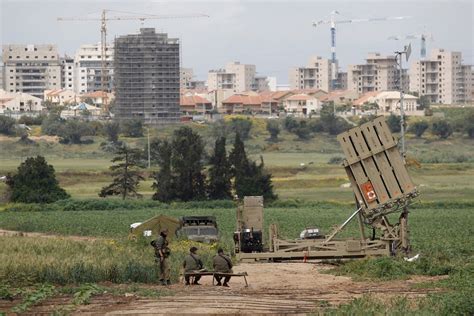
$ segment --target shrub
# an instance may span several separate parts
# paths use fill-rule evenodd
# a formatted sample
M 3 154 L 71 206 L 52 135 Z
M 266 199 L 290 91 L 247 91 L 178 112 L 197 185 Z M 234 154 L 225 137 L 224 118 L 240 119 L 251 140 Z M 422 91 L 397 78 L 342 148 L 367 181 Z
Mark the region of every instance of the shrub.
M 408 131 L 416 135 L 416 137 L 420 138 L 423 134 L 429 127 L 429 126 L 428 122 L 424 121 L 420 121 L 416 122 L 410 126 Z
M 4 134 L 5 135 L 10 136 L 15 134 L 15 120 L 12 118 L 2 115 L 0 115 L 0 134 Z
M 397 133 L 401 131 L 401 117 L 393 114 L 391 114 L 387 119 L 386 121 L 392 133 Z
M 132 120 L 127 120 L 121 123 L 121 129 L 125 136 L 130 137 L 142 137 L 143 135 L 143 124 L 141 120 L 139 119 L 130 119 Z
M 453 132 L 453 129 L 449 122 L 445 120 L 439 120 L 441 121 L 434 122 L 431 129 L 432 133 L 437 136 L 441 139 L 445 139 L 449 137 Z
M 266 130 L 270 133 L 270 140 L 272 141 L 276 141 L 278 140 L 278 136 L 281 130 L 279 121 L 275 120 L 267 120 Z
M 250 134 L 250 131 L 252 127 L 252 122 L 250 119 L 246 118 L 247 119 L 241 118 L 232 118 L 230 122 L 230 126 L 232 131 L 239 134 L 241 138 L 241 139 L 245 140 L 249 138 Z
M 26 115 L 22 115 L 18 121 L 19 124 L 23 124 L 31 126 L 32 125 L 41 125 L 46 116 L 45 115 L 31 116 Z
M 65 120 L 60 117 L 59 114 L 55 113 L 51 113 L 44 119 L 43 120 L 41 126 L 41 130 L 43 134 L 48 135 L 54 136 L 59 135 L 62 131 L 63 127 L 65 123 Z

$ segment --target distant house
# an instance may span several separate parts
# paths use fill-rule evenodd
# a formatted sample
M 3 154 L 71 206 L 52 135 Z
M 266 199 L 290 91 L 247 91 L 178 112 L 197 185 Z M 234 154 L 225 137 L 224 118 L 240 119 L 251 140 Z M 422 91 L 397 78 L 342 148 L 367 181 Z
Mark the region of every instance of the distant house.
M 242 113 L 263 114 L 270 114 L 277 109 L 277 102 L 270 96 L 266 94 L 258 95 L 260 94 L 235 94 L 222 101 L 222 110 L 227 114 L 238 114 Z
M 200 96 L 196 95 L 188 95 L 190 96 L 183 95 L 180 99 L 180 108 L 182 113 L 186 115 L 199 114 L 209 114 L 212 110 L 212 102 Z
M 347 105 L 351 104 L 356 100 L 359 98 L 359 93 L 351 90 L 334 90 L 327 94 L 319 97 L 319 100 L 325 104 L 333 103 L 336 105 Z
M 53 104 L 63 106 L 69 104 L 77 104 L 75 103 L 80 101 L 77 95 L 73 90 L 61 89 L 54 89 L 52 90 L 45 90 L 44 93 L 44 100 L 49 102 Z
M 98 118 L 101 114 L 101 108 L 82 102 L 77 105 L 71 106 L 66 110 L 63 110 L 60 115 L 62 118 L 66 119 L 70 118 L 81 117 Z
M 0 89 L 0 114 L 3 114 L 9 112 L 17 113 L 22 112 L 41 112 L 44 108 L 42 105 L 42 100 L 39 98 L 26 93 L 18 92 L 8 92 Z
M 400 110 L 400 91 L 383 91 L 381 92 L 369 92 L 363 95 L 358 99 L 354 101 L 353 105 L 361 110 L 365 104 L 377 104 L 378 106 L 377 114 L 384 115 L 389 115 L 393 113 L 399 114 Z M 404 108 L 405 114 L 410 115 L 424 115 L 424 111 L 417 111 L 417 102 L 418 98 L 415 96 L 407 94 L 404 94 Z
M 316 97 L 303 93 L 299 93 L 301 94 L 296 94 L 289 97 L 285 101 L 284 109 L 288 113 L 292 113 L 296 115 L 305 117 L 310 114 L 318 112 L 321 108 L 321 103 Z
M 94 91 L 96 92 L 91 92 L 83 94 L 79 96 L 80 100 L 84 102 L 85 101 L 89 99 L 93 101 L 91 102 L 96 105 L 103 105 L 106 100 L 107 104 L 109 104 L 114 98 L 114 94 L 103 91 Z

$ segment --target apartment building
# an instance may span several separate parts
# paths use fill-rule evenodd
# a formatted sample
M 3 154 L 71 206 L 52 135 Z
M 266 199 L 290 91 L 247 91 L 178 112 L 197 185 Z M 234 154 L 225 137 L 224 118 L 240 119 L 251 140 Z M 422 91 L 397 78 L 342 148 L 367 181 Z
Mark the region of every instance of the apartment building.
M 58 51 L 55 45 L 49 44 L 29 44 L 27 45 L 4 45 L 2 51 L 2 59 L 4 64 L 3 71 L 3 86 L 6 91 L 12 93 L 17 92 L 29 94 L 38 98 L 43 98 L 43 91 L 47 89 L 57 89 L 61 87 L 61 66 Z
M 180 118 L 180 66 L 179 39 L 169 38 L 166 33 L 156 33 L 154 28 L 141 28 L 139 34 L 126 35 L 118 37 L 115 41 L 114 54 L 115 118 L 119 120 L 138 118 L 147 124 L 159 125 L 179 122 Z
M 327 92 L 330 91 L 331 81 L 331 60 L 318 56 L 312 56 L 309 61 L 306 67 L 298 67 L 290 69 L 289 73 L 289 77 L 290 89 L 319 89 L 323 90 Z
M 101 45 L 100 43 L 96 44 L 89 44 L 81 45 L 79 49 L 76 52 L 74 58 L 73 77 L 73 89 L 77 94 L 98 91 L 102 90 L 102 68 Z M 114 77 L 113 64 L 114 54 L 112 45 L 107 45 L 106 50 L 106 62 L 105 75 L 106 77 L 104 90 L 111 92 L 113 87 L 113 81 Z
M 193 80 L 194 73 L 192 68 L 180 68 L 180 88 L 181 90 L 186 89 L 190 89 L 191 87 L 191 83 Z
M 268 90 L 269 88 L 267 77 L 260 76 L 256 77 L 256 65 L 242 64 L 239 62 L 231 62 L 226 65 L 224 69 L 213 70 L 209 70 L 207 84 L 209 90 L 217 90 L 219 89 L 230 90 L 235 93 L 249 91 Z
M 472 84 L 470 84 L 472 73 L 471 66 L 462 64 L 462 56 L 461 52 L 452 52 L 441 49 L 433 49 L 428 59 L 415 61 L 410 68 L 410 91 L 418 92 L 419 95 L 427 96 L 432 103 L 449 104 L 462 103 L 469 102 L 472 97 Z
M 362 94 L 374 91 L 381 91 L 400 90 L 400 73 L 397 62 L 396 56 L 384 56 L 379 53 L 369 53 L 366 59 L 366 63 L 357 65 L 349 65 L 347 73 L 347 89 Z M 409 86 L 408 81 L 408 76 L 406 70 L 403 70 L 403 87 L 406 92 Z
M 73 90 L 74 76 L 74 58 L 67 56 L 63 56 L 65 57 L 60 58 L 61 68 L 61 87 L 62 89 Z

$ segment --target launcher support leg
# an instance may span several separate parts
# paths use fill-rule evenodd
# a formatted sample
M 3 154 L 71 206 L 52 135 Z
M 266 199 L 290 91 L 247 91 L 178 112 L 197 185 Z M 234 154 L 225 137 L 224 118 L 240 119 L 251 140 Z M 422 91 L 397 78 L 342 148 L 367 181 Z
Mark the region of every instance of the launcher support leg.
M 409 212 L 407 207 L 404 207 L 403 211 L 400 216 L 399 220 L 400 226 L 399 224 L 400 230 L 399 234 L 400 238 L 401 246 L 401 250 L 406 254 L 408 254 L 410 250 L 409 236 L 408 221 L 408 214 Z

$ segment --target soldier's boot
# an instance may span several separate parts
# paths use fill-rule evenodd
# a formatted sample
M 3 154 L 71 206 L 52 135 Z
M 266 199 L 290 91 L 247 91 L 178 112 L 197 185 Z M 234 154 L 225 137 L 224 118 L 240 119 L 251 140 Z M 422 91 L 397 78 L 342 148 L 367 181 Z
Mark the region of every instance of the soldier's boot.
M 222 283 L 220 281 L 216 283 L 216 286 L 222 286 Z
M 160 279 L 159 281 L 161 285 L 166 285 L 166 281 L 164 279 Z
M 194 280 L 193 285 L 202 285 L 196 281 L 195 282 Z
M 223 286 L 225 287 L 229 287 L 228 283 L 224 283 Z

